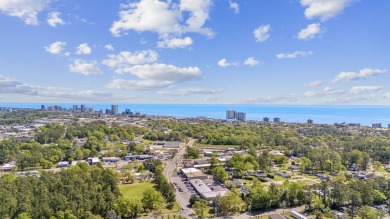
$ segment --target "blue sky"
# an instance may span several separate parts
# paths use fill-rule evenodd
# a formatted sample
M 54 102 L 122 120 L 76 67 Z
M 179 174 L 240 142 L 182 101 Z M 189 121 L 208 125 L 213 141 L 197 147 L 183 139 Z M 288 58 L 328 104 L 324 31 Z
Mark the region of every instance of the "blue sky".
M 0 5 L 0 25 L 3 30 L 0 36 L 0 101 L 4 103 L 18 102 L 49 103 L 57 102 L 76 103 L 178 103 L 233 104 L 329 104 L 386 105 L 390 104 L 390 1 L 386 0 L 163 0 L 132 0 L 128 1 L 86 0 L 1 0 Z

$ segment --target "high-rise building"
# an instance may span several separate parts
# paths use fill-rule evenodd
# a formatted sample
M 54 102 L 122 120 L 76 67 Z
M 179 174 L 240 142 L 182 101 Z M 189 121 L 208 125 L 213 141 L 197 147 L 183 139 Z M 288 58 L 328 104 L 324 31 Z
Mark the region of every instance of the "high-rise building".
M 118 105 L 112 105 L 111 108 L 111 112 L 113 115 L 117 115 L 118 113 Z
M 236 119 L 240 121 L 246 121 L 246 113 L 242 112 L 237 112 L 236 115 Z
M 81 105 L 81 111 L 82 113 L 86 112 L 86 110 L 85 105 Z
M 132 113 L 130 109 L 125 109 L 125 110 L 124 114 L 128 115 L 132 115 Z
M 41 105 L 41 110 L 43 111 L 47 110 L 46 109 L 45 105 Z
M 236 111 L 234 110 L 227 110 L 226 113 L 226 118 L 227 120 L 231 119 L 235 119 L 236 117 Z
M 73 109 L 72 107 L 74 113 L 75 112 L 78 110 L 78 105 L 73 105 Z
M 279 123 L 280 122 L 280 118 L 275 117 L 273 120 L 274 123 Z
M 266 117 L 264 117 L 263 120 L 263 122 L 267 122 L 267 124 L 270 120 L 270 118 Z
M 309 124 L 313 124 L 315 122 L 311 119 L 308 119 L 307 122 Z

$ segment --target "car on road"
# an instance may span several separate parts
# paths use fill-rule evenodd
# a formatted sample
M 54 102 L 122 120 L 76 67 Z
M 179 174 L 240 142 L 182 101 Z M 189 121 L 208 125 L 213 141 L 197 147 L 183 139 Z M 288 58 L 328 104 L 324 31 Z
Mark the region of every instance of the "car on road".
M 185 207 L 182 207 L 181 210 L 185 210 Z

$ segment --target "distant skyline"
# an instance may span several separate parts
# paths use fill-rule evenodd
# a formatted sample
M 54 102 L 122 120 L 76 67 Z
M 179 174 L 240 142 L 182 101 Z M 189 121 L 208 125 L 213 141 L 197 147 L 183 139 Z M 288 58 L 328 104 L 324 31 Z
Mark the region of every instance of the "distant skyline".
M 286 0 L 282 1 L 264 0 L 132 0 L 128 1 L 82 0 L 1 0 L 0 5 L 0 25 L 3 29 L 0 39 L 0 103 L 86 103 L 229 104 L 345 105 L 390 105 L 390 1 L 384 0 Z

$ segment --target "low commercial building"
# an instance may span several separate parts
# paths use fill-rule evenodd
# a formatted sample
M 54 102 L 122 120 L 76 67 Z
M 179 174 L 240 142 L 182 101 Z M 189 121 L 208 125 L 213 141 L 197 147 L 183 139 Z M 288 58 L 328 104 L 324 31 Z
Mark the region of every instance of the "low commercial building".
M 206 200 L 211 200 L 217 197 L 218 195 L 223 196 L 228 192 L 226 191 L 214 191 L 208 186 L 206 184 L 203 180 L 197 179 L 193 179 L 189 181 L 199 195 L 200 197 Z
M 153 146 L 159 146 L 165 148 L 176 148 L 176 149 L 180 148 L 180 147 L 182 143 L 183 142 L 155 142 Z
M 71 164 L 67 161 L 60 161 L 57 166 L 59 168 L 63 168 L 71 166 L 69 165 Z
M 9 162 L 11 163 L 7 163 L 2 166 L 0 166 L 0 171 L 11 171 L 16 168 L 16 162 Z
M 185 168 L 181 169 L 181 171 L 188 180 L 195 179 L 208 179 L 208 176 L 204 174 L 201 170 L 194 168 Z
M 118 162 L 120 159 L 117 157 L 104 157 L 102 158 L 103 162 Z
M 269 216 L 268 214 L 268 219 L 286 219 L 286 217 L 285 217 L 281 214 L 270 214 Z
M 300 219 L 308 219 L 308 218 L 300 213 L 299 213 L 295 211 L 291 211 L 291 215 L 293 218 Z
M 89 165 L 96 165 L 96 164 L 100 163 L 100 159 L 97 157 L 91 157 L 93 158 L 88 158 L 87 161 Z

